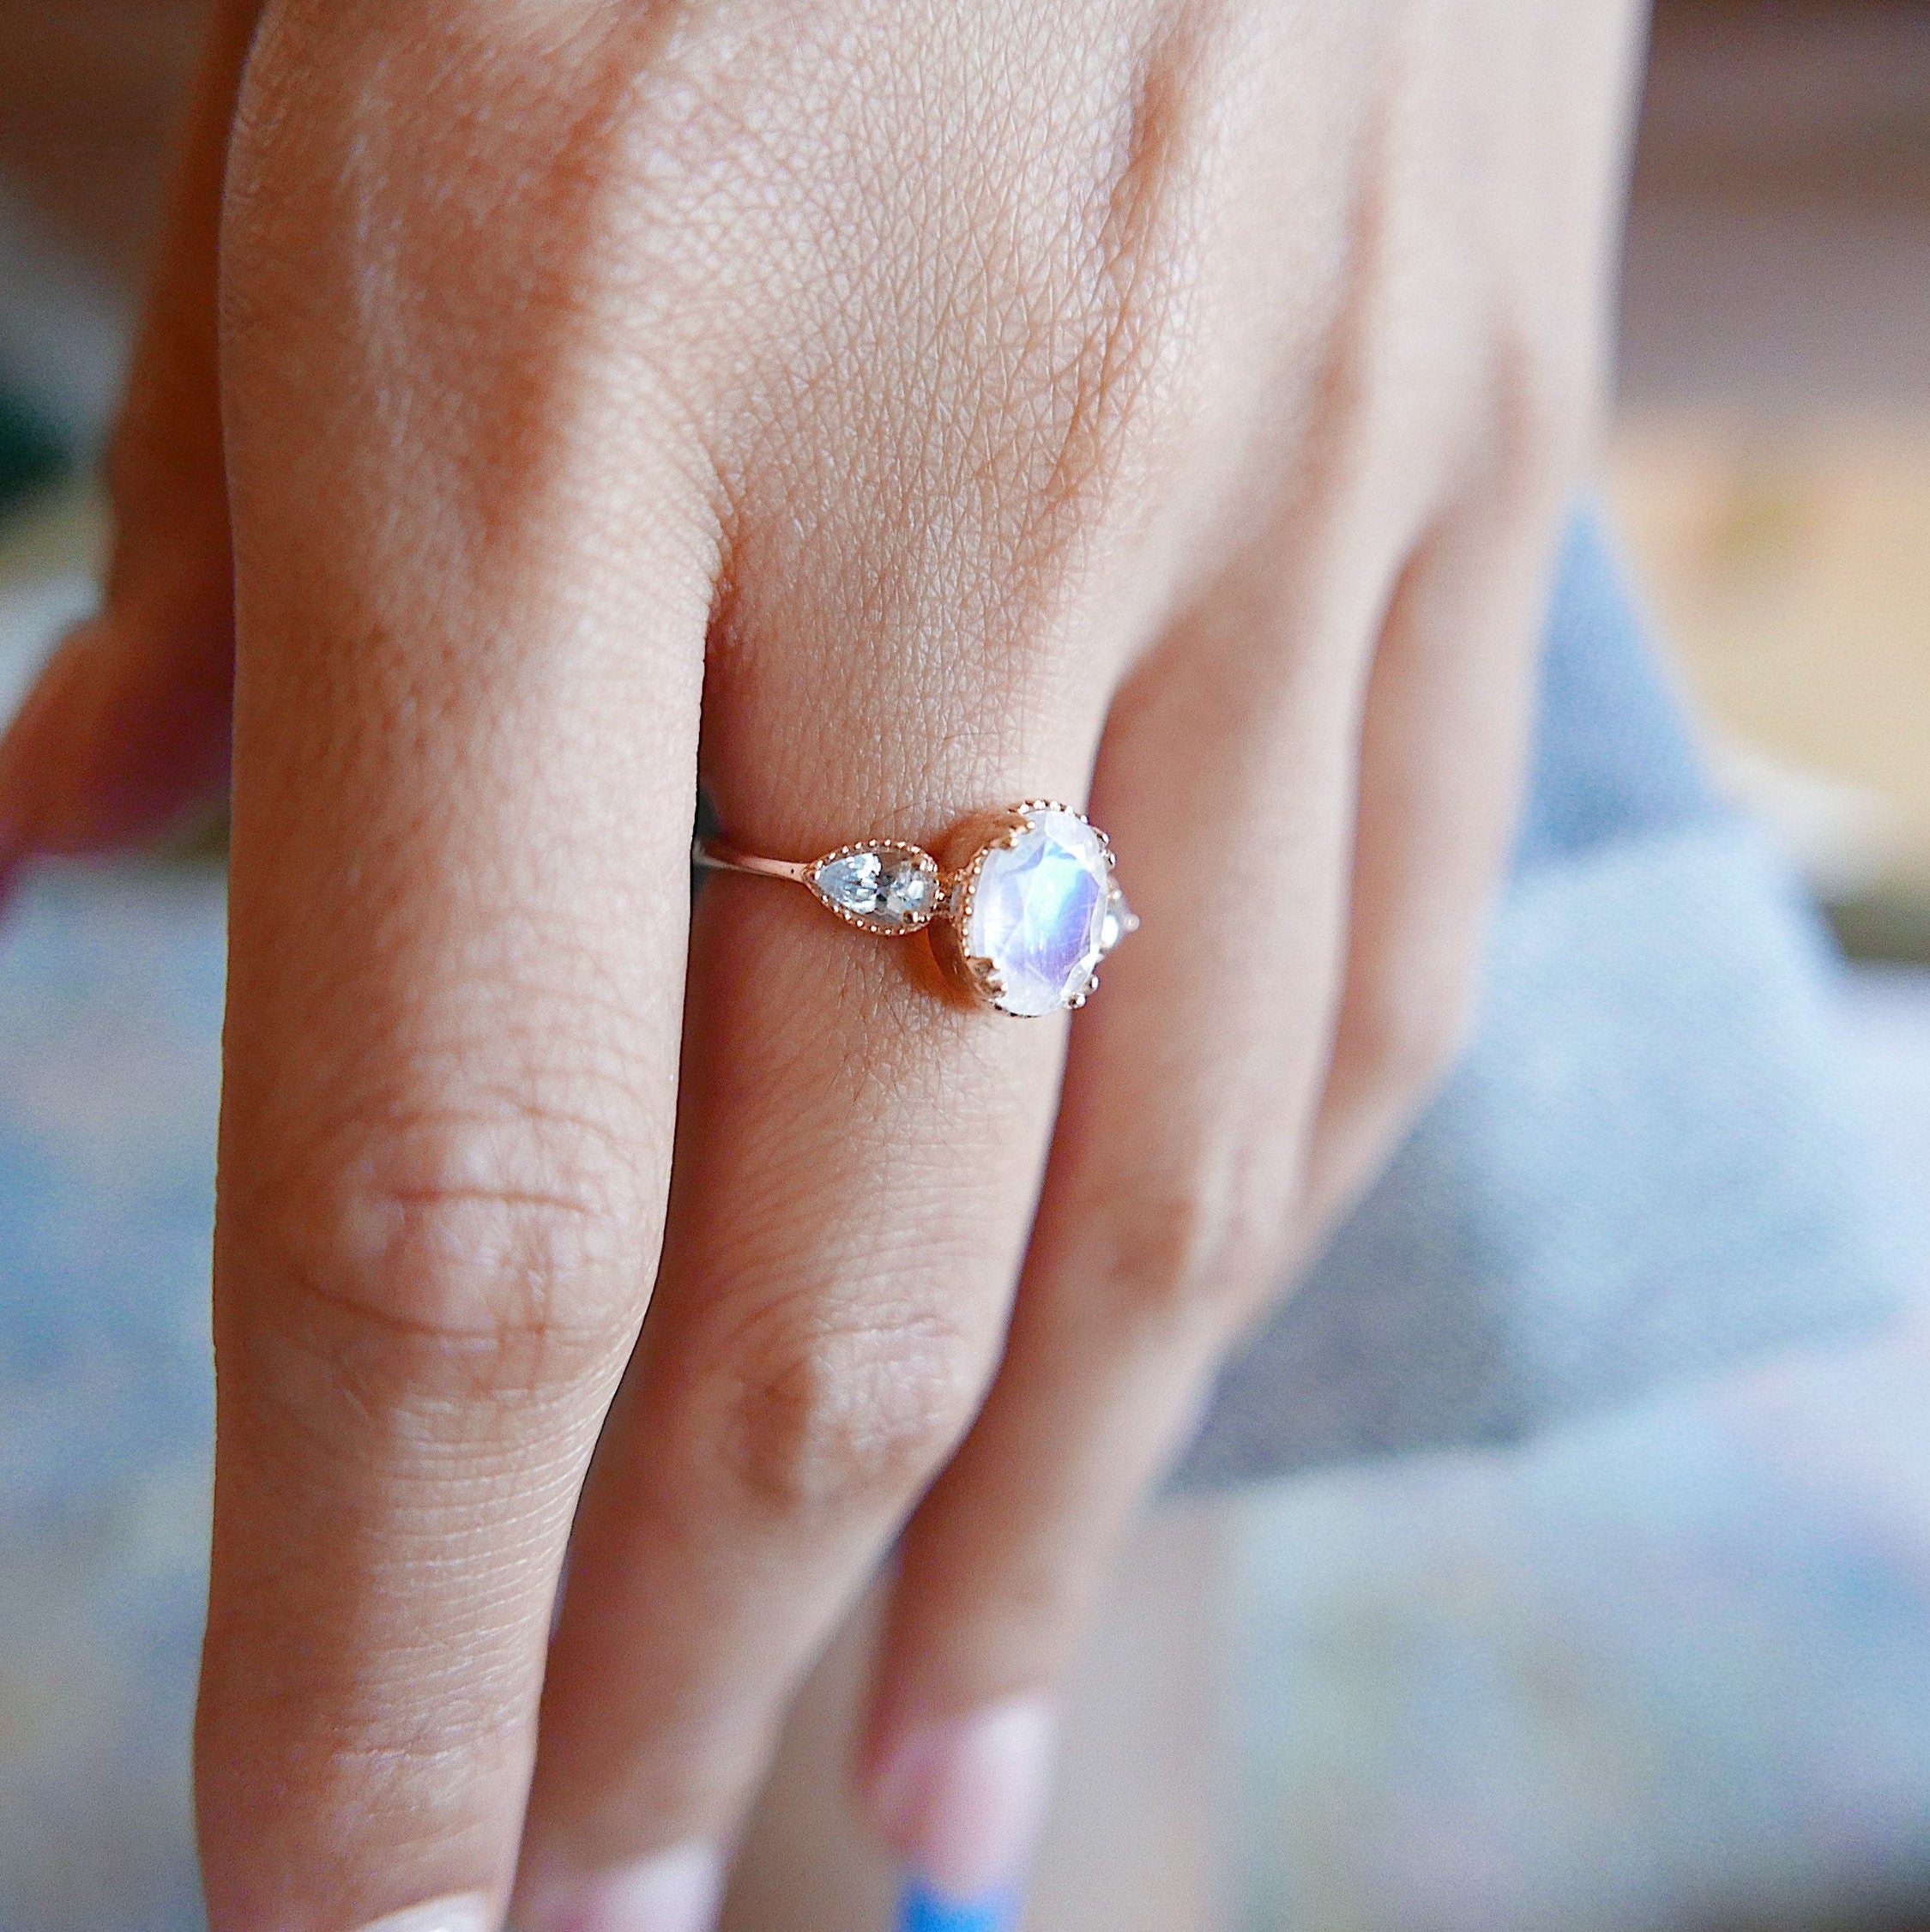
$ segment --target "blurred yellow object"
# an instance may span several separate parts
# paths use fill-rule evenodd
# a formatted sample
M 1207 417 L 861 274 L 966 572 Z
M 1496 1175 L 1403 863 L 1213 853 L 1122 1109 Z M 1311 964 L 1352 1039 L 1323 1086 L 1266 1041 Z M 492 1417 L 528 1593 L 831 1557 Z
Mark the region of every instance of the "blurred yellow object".
M 1721 740 L 1747 748 L 1717 763 L 1772 819 L 1826 806 L 1835 788 L 1838 837 L 1870 841 L 1861 867 L 1854 851 L 1837 854 L 1843 885 L 1930 897 L 1930 421 L 1831 420 L 1782 424 L 1734 414 L 1684 410 L 1633 415 L 1617 427 L 1607 462 L 1607 490 L 1637 577 L 1683 679 Z M 1802 824 L 1785 825 L 1801 858 Z M 1811 874 L 1827 894 L 1834 881 Z

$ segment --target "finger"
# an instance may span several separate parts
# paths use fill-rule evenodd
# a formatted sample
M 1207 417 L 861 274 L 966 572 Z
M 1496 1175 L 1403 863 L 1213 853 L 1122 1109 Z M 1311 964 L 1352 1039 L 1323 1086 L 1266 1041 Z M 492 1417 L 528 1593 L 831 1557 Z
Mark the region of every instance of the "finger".
M 445 579 L 431 608 L 381 613 L 449 667 L 438 676 L 413 650 L 300 649 L 302 637 L 353 638 L 373 617 L 259 590 L 264 550 L 253 501 L 240 516 L 243 674 L 237 741 L 231 961 L 215 1279 L 219 1454 L 213 1567 L 196 1752 L 202 1852 L 216 1932 L 334 1932 L 429 1899 L 506 1896 L 534 1742 L 535 1707 L 558 1568 L 582 1476 L 649 1291 L 667 1187 L 702 631 L 709 585 L 684 556 L 636 548 L 653 607 L 612 591 L 583 636 L 539 594 L 512 607 Z M 468 641 L 506 624 L 549 656 L 545 667 L 477 664 Z M 580 554 L 566 599 L 579 612 L 596 566 Z M 321 564 L 281 534 L 272 567 Z
M 962 1879 L 984 1875 L 963 1857 L 989 1813 L 1001 1716 L 1047 1697 L 1078 1637 L 1131 1512 L 1183 1442 L 1225 1348 L 1276 1289 L 1306 1239 L 1309 1175 L 1327 1173 L 1321 1137 L 1334 1005 L 1345 977 L 1344 1010 L 1409 969 L 1425 976 L 1402 993 L 1432 1025 L 1422 1041 L 1351 1034 L 1352 1051 L 1390 1050 L 1376 1081 L 1349 1074 L 1348 1132 L 1384 1149 L 1441 1068 L 1478 946 L 1482 903 L 1505 842 L 1544 523 L 1516 512 L 1457 518 L 1402 569 L 1386 614 L 1366 703 L 1342 673 L 1282 690 L 1276 705 L 1231 703 L 1197 636 L 1178 640 L 1107 730 L 1101 794 L 1124 823 L 1181 744 L 1212 745 L 1165 825 L 1143 824 L 1144 931 L 1107 975 L 1107 999 L 1078 1041 L 1005 1363 L 975 1428 L 908 1528 L 869 1733 L 866 1782 L 880 1824 L 909 1855 L 956 1860 Z M 1216 915 L 1194 883 L 1228 869 L 1265 891 L 1234 894 Z M 1427 774 L 1458 759 L 1481 776 L 1428 790 Z M 1396 843 L 1352 873 L 1348 854 L 1370 841 Z M 1226 606 L 1216 616 L 1251 637 L 1253 617 Z M 1341 622 L 1373 627 L 1381 613 L 1356 606 Z M 1360 744 L 1359 780 L 1332 747 Z
M 1336 997 L 1364 651 L 1384 608 L 1390 566 L 1271 575 L 1253 558 L 1167 640 L 1113 707 L 1095 800 L 1116 823 L 1115 848 L 1143 928 L 1116 957 L 1075 1040 L 1047 1178 L 1003 1365 L 982 1415 L 907 1528 L 868 1728 L 862 1782 L 878 1826 L 920 1881 L 959 1908 L 1016 1880 L 1044 1794 L 1039 1739 L 1050 1737 L 1054 1681 L 1129 1510 L 1187 1423 L 1207 1360 L 1254 1297 L 1268 1231 L 1285 1226 Z
M 532 1928 L 685 1929 L 703 1925 L 725 1844 L 756 1783 L 792 1690 L 872 1571 L 898 1523 L 967 1425 L 996 1358 L 1039 1178 L 1064 1044 L 1061 1022 L 1021 1024 L 936 999 L 896 943 L 854 934 L 795 887 L 721 878 L 705 888 L 695 920 L 675 1186 L 659 1289 L 630 1378 L 612 1416 L 583 1502 L 546 1694 L 520 1898 Z M 917 803 L 908 812 L 859 788 L 804 819 L 758 806 L 787 788 L 781 760 L 730 774 L 717 795 L 732 832 L 781 853 L 831 849 L 855 828 L 930 840 L 971 802 L 1055 782 L 1071 791 L 1088 754 L 1071 746 L 1043 760 L 968 776 L 942 746 L 884 755 Z M 867 745 L 890 747 L 891 724 L 862 709 L 851 727 Z M 953 741 L 986 743 L 968 718 Z
M 646 1301 L 660 1234 L 673 1112 L 702 656 L 718 556 L 714 514 L 634 359 L 599 352 L 594 274 L 559 293 L 527 266 L 567 243 L 594 256 L 594 212 L 559 206 L 542 164 L 558 138 L 538 102 L 501 112 L 486 155 L 470 148 L 450 100 L 476 78 L 420 23 L 375 39 L 359 9 L 282 9 L 251 63 L 224 237 L 224 396 L 230 432 L 238 632 L 229 994 L 215 1261 L 218 1445 L 214 1542 L 196 1764 L 201 1845 L 214 1932 L 341 1932 L 401 1911 L 412 1932 L 492 1927 L 510 1881 L 558 1567 L 584 1465 Z M 472 250 L 461 209 L 487 212 L 491 246 Z M 398 252 L 371 271 L 371 236 Z
M 234 99 L 261 0 L 226 0 L 215 16 L 192 94 L 169 215 L 107 469 L 116 532 L 103 611 L 64 640 L 0 746 L 0 873 L 38 853 L 81 853 L 125 846 L 159 833 L 191 808 L 214 800 L 226 779 L 232 685 L 232 579 L 217 376 L 216 313 L 217 230 Z
M 1474 1011 L 1482 935 L 1517 818 L 1535 685 L 1534 657 L 1569 479 L 1568 465 L 1536 459 L 1524 474 L 1512 452 L 1434 529 L 1407 571 L 1376 660 L 1364 723 L 1352 918 L 1345 990 L 1309 1160 L 1297 1247 L 1310 1250 L 1371 1183 L 1458 1054 Z
M 727 875 L 706 886 L 695 921 L 675 1182 L 657 1297 L 586 1490 L 548 1681 L 517 1909 L 540 1932 L 693 1932 L 793 1688 L 973 1414 L 997 1356 L 1038 1185 L 1065 1046 L 1062 1020 L 1021 1023 L 939 1000 L 914 978 L 913 947 L 853 933 L 796 887 Z M 1116 178 L 1143 56 L 1111 18 L 1065 41 L 1066 62 L 1026 74 L 1023 112 L 1003 94 L 967 169 L 906 169 L 944 114 L 980 111 L 985 21 L 945 9 L 918 18 L 914 40 L 863 45 L 876 84 L 829 150 L 815 124 L 787 166 L 856 212 L 812 229 L 806 339 L 759 371 L 720 472 L 733 480 L 727 571 L 704 690 L 705 772 L 733 843 L 805 860 L 862 836 L 934 842 L 966 815 L 1031 797 L 1083 798 L 1119 651 L 1165 588 L 1123 532 L 1151 462 L 1170 278 L 1183 270 L 1161 167 L 1181 146 L 1173 114 L 1126 196 Z M 1046 194 L 1004 136 L 1038 120 L 1097 148 L 1052 145 Z M 1108 237 L 1096 277 L 1070 205 Z M 846 40 L 829 99 L 851 99 Z

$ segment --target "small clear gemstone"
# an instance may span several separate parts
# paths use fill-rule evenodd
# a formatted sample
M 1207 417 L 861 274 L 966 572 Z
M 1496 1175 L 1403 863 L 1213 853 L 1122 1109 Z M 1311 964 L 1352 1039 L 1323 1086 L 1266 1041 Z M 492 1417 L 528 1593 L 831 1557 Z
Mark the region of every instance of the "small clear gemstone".
M 1120 888 L 1114 883 L 1111 886 L 1107 910 L 1101 925 L 1100 944 L 1101 957 L 1109 955 L 1125 937 L 1138 930 L 1141 922 L 1131 909 Z
M 882 927 L 911 928 L 926 923 L 936 907 L 938 881 L 936 863 L 925 854 L 887 848 L 861 849 L 823 862 L 814 873 L 814 884 L 828 901 L 860 918 Z
M 1106 848 L 1097 832 L 1074 813 L 1043 809 L 1028 812 L 1027 827 L 1010 848 L 993 848 L 982 860 L 962 939 L 967 954 L 987 961 L 998 984 L 993 1004 L 1008 1013 L 1036 1017 L 1068 1006 L 1084 993 L 1104 951 L 1113 893 Z

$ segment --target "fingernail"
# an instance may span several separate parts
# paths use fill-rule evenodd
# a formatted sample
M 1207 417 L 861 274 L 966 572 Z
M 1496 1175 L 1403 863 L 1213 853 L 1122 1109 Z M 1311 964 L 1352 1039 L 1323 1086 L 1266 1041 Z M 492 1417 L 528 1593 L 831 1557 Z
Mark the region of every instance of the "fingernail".
M 884 1834 L 905 1863 L 908 1876 L 900 1903 L 900 1932 L 1001 1932 L 1017 1923 L 1019 1886 L 1048 1797 L 1055 1730 L 1053 1706 L 1042 1699 L 1024 1698 L 910 1732 L 886 1754 L 872 1782 L 872 1804 Z
M 724 1869 L 721 1855 L 712 1845 L 697 1842 L 643 1861 L 586 1876 L 547 1874 L 532 1884 L 528 1905 L 517 1922 L 525 1932 L 711 1932 L 721 1902 Z
M 1022 1902 L 1017 1893 L 1000 1893 L 966 1903 L 950 1899 L 916 1881 L 909 1881 L 900 1891 L 895 1932 L 1017 1932 Z
M 362 1929 L 364 1932 L 491 1932 L 495 1922 L 488 1900 L 480 1895 L 471 1894 L 445 1899 L 391 1914 Z

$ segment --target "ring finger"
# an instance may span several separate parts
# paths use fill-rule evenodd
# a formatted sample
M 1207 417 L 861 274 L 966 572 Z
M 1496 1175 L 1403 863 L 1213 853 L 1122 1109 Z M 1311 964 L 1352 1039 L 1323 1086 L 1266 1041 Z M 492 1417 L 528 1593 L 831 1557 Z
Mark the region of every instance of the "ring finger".
M 704 891 L 695 921 L 678 1148 L 665 1255 L 652 1314 L 586 1490 L 549 1677 L 519 1898 L 537 1932 L 696 1927 L 707 1922 L 729 1834 L 757 1778 L 790 1693 L 926 1483 L 969 1422 L 996 1360 L 1037 1191 L 1065 1047 L 1061 1022 L 1025 1026 L 936 996 L 914 965 L 921 942 L 854 933 L 793 884 L 724 876 Z M 713 650 L 707 749 L 713 792 L 734 838 L 764 853 L 813 855 L 862 834 L 931 842 L 975 806 L 1051 789 L 1083 797 L 1096 719 L 1035 737 L 1015 721 L 1039 715 L 1029 702 L 986 703 L 935 734 L 885 675 L 852 679 L 859 696 L 809 736 L 795 730 L 799 697 L 773 674 L 743 678 L 728 667 L 757 661 L 762 607 L 744 593 L 733 620 L 753 634 Z M 852 633 L 858 612 L 800 609 L 793 598 L 779 616 L 790 639 Z M 831 748 L 845 735 L 871 749 L 858 770 Z M 900 641 L 873 633 L 878 662 L 892 663 Z

